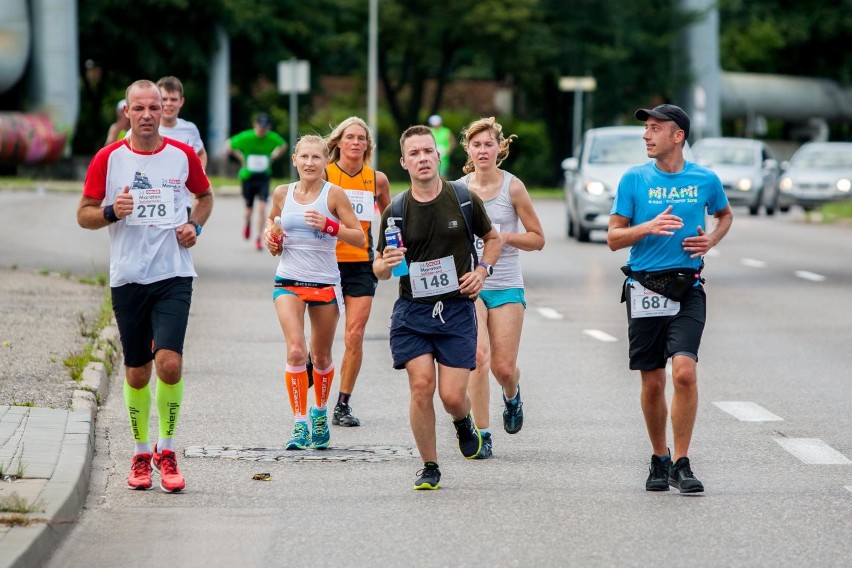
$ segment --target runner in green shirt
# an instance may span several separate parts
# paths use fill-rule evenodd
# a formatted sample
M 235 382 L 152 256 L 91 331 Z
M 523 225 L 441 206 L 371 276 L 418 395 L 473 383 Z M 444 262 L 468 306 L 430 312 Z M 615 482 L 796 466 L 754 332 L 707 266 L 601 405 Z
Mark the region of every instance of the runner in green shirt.
M 246 205 L 243 235 L 247 241 L 251 236 L 250 226 L 255 196 L 258 198 L 258 231 L 255 246 L 257 250 L 262 250 L 261 236 L 265 227 L 266 214 L 265 210 L 268 199 L 271 174 L 271 162 L 277 159 L 287 151 L 287 142 L 278 134 L 271 130 L 272 123 L 269 114 L 262 112 L 257 115 L 252 129 L 246 130 L 233 136 L 226 141 L 226 151 L 239 160 L 241 167 L 239 173 L 243 195 Z
M 429 127 L 436 141 L 436 144 L 440 157 L 439 175 L 444 178 L 448 175 L 450 162 L 450 156 L 452 151 L 455 146 L 455 141 L 451 130 L 447 127 L 442 125 L 442 118 L 437 114 L 429 117 L 428 121 Z

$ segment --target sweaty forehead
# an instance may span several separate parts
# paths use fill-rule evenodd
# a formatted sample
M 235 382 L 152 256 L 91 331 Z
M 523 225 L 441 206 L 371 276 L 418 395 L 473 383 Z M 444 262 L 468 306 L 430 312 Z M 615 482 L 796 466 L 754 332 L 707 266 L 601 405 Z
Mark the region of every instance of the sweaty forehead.
M 434 138 L 430 135 L 414 135 L 405 140 L 403 146 L 406 153 L 416 150 L 421 151 L 428 148 L 435 150 L 436 146 Z
M 135 87 L 130 92 L 128 96 L 128 104 L 132 104 L 133 102 L 137 102 L 149 104 L 156 101 L 157 102 L 163 100 L 159 89 L 150 87 Z

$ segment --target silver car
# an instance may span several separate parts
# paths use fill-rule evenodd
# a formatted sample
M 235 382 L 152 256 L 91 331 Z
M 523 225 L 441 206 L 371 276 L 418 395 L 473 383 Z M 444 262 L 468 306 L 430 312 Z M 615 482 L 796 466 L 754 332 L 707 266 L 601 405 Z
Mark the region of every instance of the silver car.
M 780 198 L 780 206 L 782 211 L 793 205 L 798 205 L 807 211 L 828 202 L 852 198 L 852 143 L 844 142 L 811 142 L 800 147 L 793 155 L 788 163 L 783 164 L 784 168 L 779 182 Z
M 731 206 L 743 205 L 747 207 L 751 215 L 758 215 L 761 204 L 765 208 L 767 215 L 773 215 L 778 207 L 778 195 L 777 186 L 779 171 L 779 162 L 775 158 L 771 150 L 763 141 L 744 138 L 719 137 L 702 139 L 695 143 L 693 150 L 698 163 L 713 170 L 719 177 Z
M 622 176 L 631 166 L 643 164 L 649 161 L 643 136 L 645 126 L 619 126 L 588 129 L 585 133 L 574 157 L 567 158 L 561 163 L 564 174 L 564 196 L 566 208 L 566 233 L 568 237 L 575 237 L 581 242 L 589 242 L 591 230 L 607 230 L 614 196 Z M 683 153 L 687 160 L 694 161 L 692 152 L 687 143 Z
M 614 195 L 621 177 L 629 167 L 649 161 L 643 139 L 644 126 L 594 128 L 585 132 L 576 156 L 565 159 L 562 163 L 564 174 L 564 195 L 566 207 L 566 233 L 568 237 L 575 237 L 581 242 L 588 242 L 591 230 L 607 230 Z

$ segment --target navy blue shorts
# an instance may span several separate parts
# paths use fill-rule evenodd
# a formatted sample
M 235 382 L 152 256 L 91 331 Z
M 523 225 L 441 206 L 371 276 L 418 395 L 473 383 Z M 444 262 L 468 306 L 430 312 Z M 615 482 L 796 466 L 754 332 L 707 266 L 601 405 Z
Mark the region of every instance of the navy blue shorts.
M 192 277 L 175 277 L 150 284 L 127 284 L 111 289 L 112 304 L 120 336 L 124 357 L 124 362 L 127 367 L 141 367 L 153 360 L 156 350 L 164 348 L 182 354 L 192 295 Z
M 685 355 L 697 360 L 706 319 L 706 295 L 702 286 L 695 286 L 680 303 L 680 310 L 676 315 L 670 316 L 635 318 L 630 317 L 630 302 L 627 301 L 630 369 L 647 371 L 664 368 L 667 360 L 675 355 Z M 629 290 L 625 290 L 625 294 L 629 297 Z
M 413 302 L 400 297 L 395 303 L 391 317 L 390 336 L 390 343 L 394 369 L 403 369 L 407 362 L 424 354 L 431 353 L 439 364 L 449 367 L 471 369 L 476 369 L 477 325 L 474 302 L 470 300 L 449 300 L 438 304 Z

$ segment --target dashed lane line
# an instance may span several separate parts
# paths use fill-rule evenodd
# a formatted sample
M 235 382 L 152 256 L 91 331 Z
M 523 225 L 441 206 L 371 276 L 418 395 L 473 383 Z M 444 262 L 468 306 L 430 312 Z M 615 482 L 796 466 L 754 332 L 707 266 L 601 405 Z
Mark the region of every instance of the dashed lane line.
M 617 338 L 606 333 L 602 331 L 594 329 L 586 329 L 582 332 L 600 341 L 605 342 L 616 342 Z
M 716 401 L 712 403 L 725 412 L 731 415 L 738 420 L 742 421 L 751 422 L 783 421 L 783 419 L 755 403 L 747 401 Z
M 547 319 L 555 320 L 559 320 L 564 319 L 564 315 L 555 310 L 551 308 L 544 307 L 542 308 L 537 308 L 538 313 L 542 316 Z
M 765 268 L 768 264 L 764 261 L 748 258 L 741 259 L 741 263 L 745 266 L 756 268 Z
M 821 440 L 816 438 L 776 438 L 775 440 L 786 450 L 805 464 L 816 465 L 852 465 L 852 460 L 851 460 Z
M 810 281 L 817 282 L 821 282 L 826 280 L 825 276 L 815 273 L 807 271 L 799 270 L 800 271 L 795 271 L 795 275 L 800 278 Z

